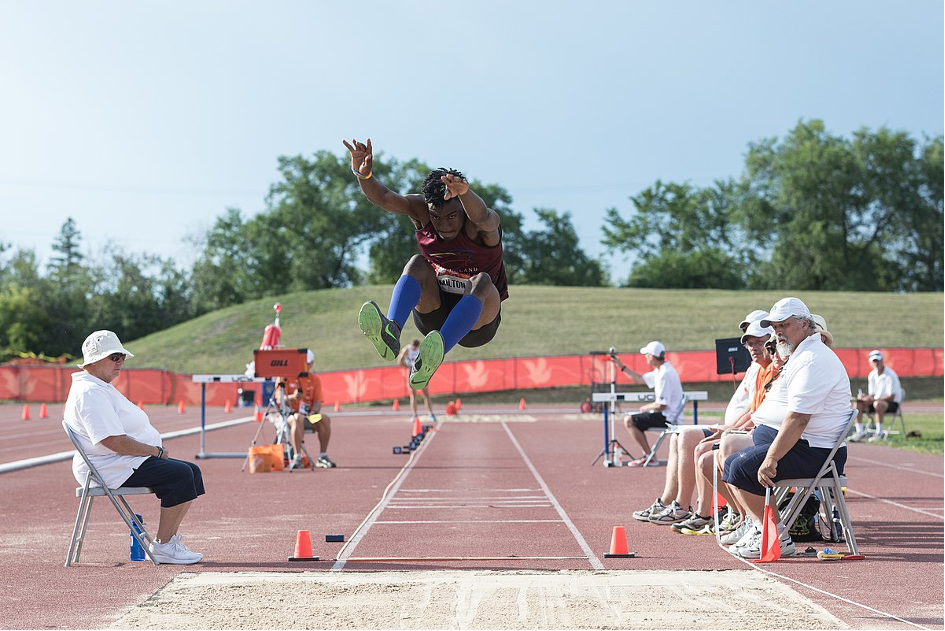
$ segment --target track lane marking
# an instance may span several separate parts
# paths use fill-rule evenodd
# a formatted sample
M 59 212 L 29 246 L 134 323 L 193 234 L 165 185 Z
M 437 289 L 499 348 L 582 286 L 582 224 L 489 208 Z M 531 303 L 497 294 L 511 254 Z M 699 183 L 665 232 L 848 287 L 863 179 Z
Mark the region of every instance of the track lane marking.
M 945 475 L 934 472 L 924 471 L 917 468 L 891 464 L 885 461 L 879 461 L 853 456 L 848 456 L 848 461 L 858 461 L 872 464 L 895 469 L 939 478 L 945 478 Z
M 604 566 L 598 558 L 592 551 L 584 538 L 570 519 L 532 463 L 506 423 L 502 421 L 501 425 L 520 454 L 523 460 L 535 478 L 542 490 L 551 502 L 561 518 L 571 532 L 577 542 L 586 555 L 589 562 L 594 569 L 603 570 Z
M 862 496 L 869 499 L 885 503 L 904 509 L 939 519 L 945 519 L 945 516 L 932 513 L 927 510 L 912 507 L 890 500 L 851 489 L 847 487 L 847 493 L 851 493 L 855 495 Z M 931 509 L 934 510 L 943 510 L 941 509 Z
M 536 519 L 532 520 L 524 519 L 511 519 L 509 520 L 377 520 L 374 524 L 434 524 L 465 523 L 494 523 L 498 524 L 509 523 L 565 523 L 561 519 Z

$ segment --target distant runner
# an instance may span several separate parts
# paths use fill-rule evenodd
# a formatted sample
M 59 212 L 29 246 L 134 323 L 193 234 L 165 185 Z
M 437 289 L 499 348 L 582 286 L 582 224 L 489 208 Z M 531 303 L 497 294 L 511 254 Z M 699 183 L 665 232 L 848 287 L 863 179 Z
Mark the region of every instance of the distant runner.
M 420 253 L 409 260 L 393 290 L 390 306 L 386 318 L 374 301 L 365 302 L 359 313 L 359 326 L 382 358 L 393 362 L 400 352 L 400 333 L 411 310 L 416 327 L 425 335 L 409 378 L 410 387 L 416 390 L 425 388 L 447 352 L 458 343 L 465 347 L 477 347 L 488 343 L 495 335 L 501 320 L 500 302 L 508 298 L 508 286 L 504 268 L 499 215 L 471 190 L 462 173 L 452 169 L 437 168 L 424 179 L 421 193 L 402 196 L 388 189 L 372 175 L 373 157 L 369 138 L 366 144 L 353 140 L 351 145 L 343 141 L 351 156 L 352 171 L 357 177 L 362 191 L 373 204 L 389 212 L 406 215 L 412 220 Z

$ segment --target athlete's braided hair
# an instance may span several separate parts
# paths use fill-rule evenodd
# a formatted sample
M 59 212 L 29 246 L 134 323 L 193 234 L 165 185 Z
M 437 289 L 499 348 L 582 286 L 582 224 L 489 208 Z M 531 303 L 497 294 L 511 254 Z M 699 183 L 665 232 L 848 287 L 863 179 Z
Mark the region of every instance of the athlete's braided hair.
M 457 170 L 440 167 L 430 172 L 423 182 L 422 188 L 422 192 L 425 202 L 435 208 L 439 208 L 443 206 L 446 201 L 444 198 L 446 191 L 446 186 L 440 178 L 444 176 L 449 175 L 465 179 L 462 173 Z

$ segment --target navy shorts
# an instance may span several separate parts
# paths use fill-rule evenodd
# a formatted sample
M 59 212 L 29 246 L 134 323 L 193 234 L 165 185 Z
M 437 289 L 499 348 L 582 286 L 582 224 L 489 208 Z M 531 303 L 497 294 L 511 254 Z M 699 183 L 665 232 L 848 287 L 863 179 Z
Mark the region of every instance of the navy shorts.
M 462 297 L 462 295 L 445 292 L 440 290 L 439 295 L 441 304 L 439 308 L 429 313 L 422 314 L 415 310 L 412 312 L 414 324 L 421 333 L 425 335 L 434 330 L 441 330 L 449 314 Z M 461 346 L 470 348 L 483 346 L 494 338 L 501 321 L 501 310 L 493 321 L 477 329 L 470 331 L 457 343 Z
M 121 486 L 126 487 L 149 487 L 161 499 L 161 508 L 169 508 L 192 500 L 205 493 L 201 472 L 198 466 L 190 462 L 169 458 L 164 460 L 149 456 Z
M 895 402 L 888 402 L 888 407 L 885 413 L 888 414 L 893 414 L 899 409 L 899 404 Z M 876 413 L 875 407 L 875 403 L 871 403 L 867 411 L 871 413 Z
M 664 414 L 660 411 L 650 411 L 648 412 L 637 413 L 631 415 L 632 424 L 638 429 L 642 431 L 651 428 L 665 428 L 667 423 Z
M 757 473 L 768 452 L 769 447 L 777 435 L 777 430 L 769 426 L 757 425 L 752 434 L 754 446 L 737 452 L 726 459 L 722 481 L 753 494 L 764 496 L 766 489 L 758 482 Z M 802 478 L 811 478 L 818 474 L 833 448 L 818 448 L 810 447 L 805 439 L 799 439 L 797 443 L 790 449 L 778 463 L 775 480 Z M 843 474 L 843 467 L 847 458 L 847 447 L 840 447 L 833 458 L 839 474 Z

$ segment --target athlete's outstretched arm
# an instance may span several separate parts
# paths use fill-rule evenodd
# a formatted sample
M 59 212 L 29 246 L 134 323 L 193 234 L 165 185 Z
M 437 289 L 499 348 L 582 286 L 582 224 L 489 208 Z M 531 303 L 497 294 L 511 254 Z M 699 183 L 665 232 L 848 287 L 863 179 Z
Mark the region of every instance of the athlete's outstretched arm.
M 485 203 L 469 186 L 468 182 L 463 178 L 449 174 L 441 177 L 446 187 L 444 199 L 458 198 L 462 204 L 468 218 L 476 225 L 479 232 L 484 234 L 495 233 L 496 243 L 498 242 L 498 232 L 500 221 L 498 213 L 488 207 Z
M 353 139 L 350 144 L 343 139 L 343 143 L 350 153 L 352 171 L 357 175 L 360 188 L 369 201 L 379 207 L 392 213 L 408 215 L 415 219 L 416 214 L 411 207 L 417 202 L 391 191 L 374 177 L 372 172 L 373 164 L 373 153 L 371 140 L 367 139 L 366 144 Z

